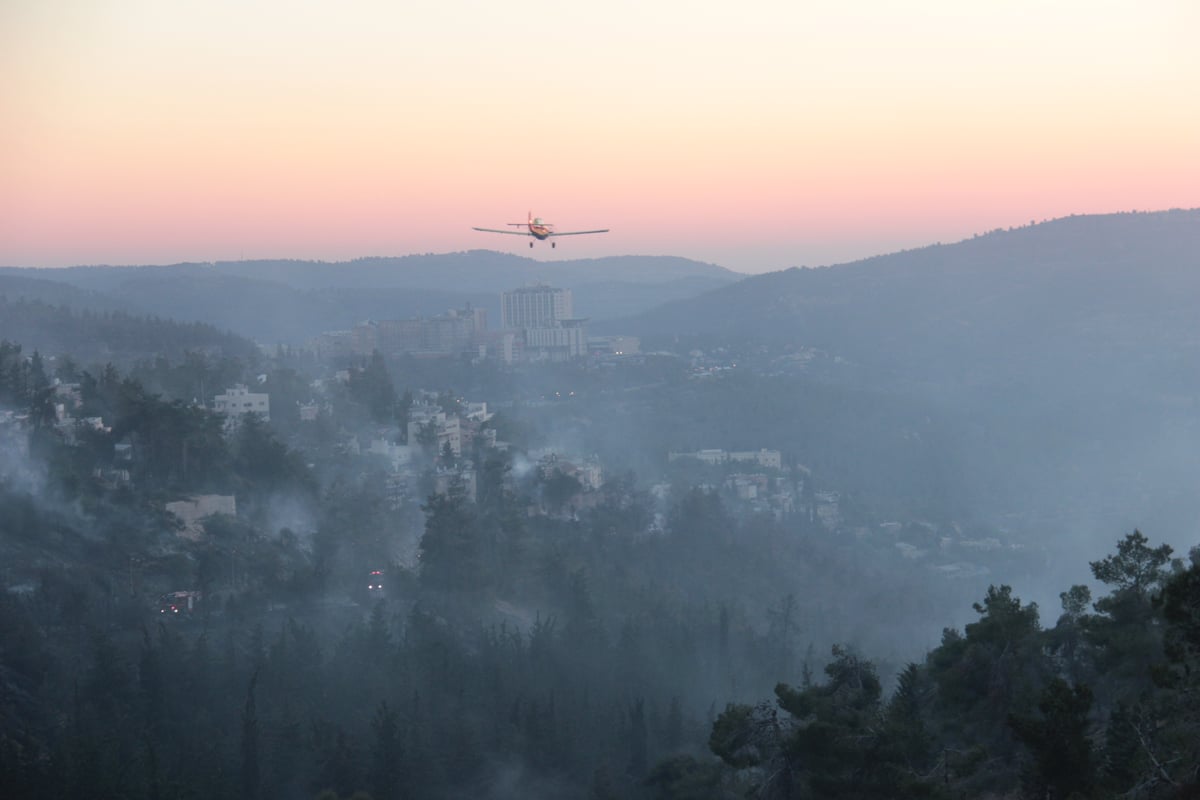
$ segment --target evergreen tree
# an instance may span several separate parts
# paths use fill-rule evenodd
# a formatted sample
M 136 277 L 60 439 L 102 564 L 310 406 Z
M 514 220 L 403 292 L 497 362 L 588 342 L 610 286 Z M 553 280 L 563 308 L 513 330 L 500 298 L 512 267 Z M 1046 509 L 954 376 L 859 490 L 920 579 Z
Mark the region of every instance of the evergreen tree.
M 241 797 L 247 800 L 254 800 L 259 796 L 260 780 L 259 749 L 259 722 L 256 707 L 256 687 L 258 676 L 257 670 L 251 677 L 248 688 L 242 717 L 241 766 Z
M 1055 678 L 1046 687 L 1039 702 L 1040 718 L 1022 715 L 1009 716 L 1009 724 L 1018 738 L 1029 750 L 1034 760 L 1026 779 L 1027 787 L 1038 797 L 1067 798 L 1077 794 L 1086 796 L 1094 782 L 1092 747 L 1088 737 L 1089 722 L 1088 717 L 1093 701 L 1091 690 L 1083 685 L 1070 686 L 1063 680 Z
M 401 796 L 403 749 L 398 714 L 385 702 L 380 702 L 372 722 L 374 737 L 369 780 L 373 797 L 379 800 L 395 800 Z
M 1107 702 L 1123 700 L 1132 704 L 1149 700 L 1154 688 L 1154 675 L 1164 662 L 1162 627 L 1156 623 L 1157 612 L 1153 603 L 1153 594 L 1167 577 L 1172 548 L 1167 544 L 1150 548 L 1147 537 L 1137 530 L 1118 542 L 1116 553 L 1089 564 L 1096 579 L 1112 587 L 1110 594 L 1097 600 L 1094 606 L 1098 613 L 1087 618 L 1085 624 L 1088 642 L 1097 650 L 1096 667 L 1105 677 L 1097 686 Z
M 453 481 L 448 492 L 432 494 L 422 508 L 426 516 L 425 531 L 420 543 L 420 574 L 423 587 L 440 591 L 476 596 L 485 589 L 487 575 L 481 552 L 482 546 L 477 518 L 467 501 L 465 488 L 460 481 Z
M 645 708 L 644 699 L 638 697 L 629 708 L 629 736 L 628 740 L 629 756 L 626 768 L 626 773 L 638 781 L 646 775 L 648 763 L 648 735 L 645 714 Z

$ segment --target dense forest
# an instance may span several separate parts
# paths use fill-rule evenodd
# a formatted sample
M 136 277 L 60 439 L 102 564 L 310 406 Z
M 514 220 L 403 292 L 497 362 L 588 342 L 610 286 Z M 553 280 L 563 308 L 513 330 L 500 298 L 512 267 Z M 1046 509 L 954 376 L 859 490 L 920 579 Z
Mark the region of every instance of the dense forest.
M 174 359 L 182 359 L 187 351 L 201 349 L 213 352 L 222 352 L 248 359 L 253 358 L 256 349 L 252 342 L 204 323 L 180 323 L 172 320 L 142 316 L 118 310 L 98 310 L 50 304 L 39 299 L 27 299 L 19 295 L 14 298 L 6 297 L 0 282 L 0 339 L 21 341 L 46 352 L 69 353 L 84 363 L 112 361 L 118 363 L 130 362 L 145 352 L 152 342 L 159 356 Z
M 84 369 L 64 358 L 51 370 L 39 355 L 0 343 L 0 407 L 10 410 L 0 471 L 0 795 L 6 798 L 331 798 L 574 797 L 580 798 L 1191 797 L 1200 793 L 1200 550 L 1184 555 L 1134 530 L 1090 566 L 1098 597 L 1085 585 L 1066 587 L 1051 620 L 999 581 L 974 603 L 971 623 L 945 629 L 938 644 L 907 664 L 864 649 L 852 634 L 858 614 L 955 618 L 958 612 L 921 599 L 917 573 L 877 560 L 852 537 L 830 536 L 806 518 L 734 517 L 711 488 L 676 486 L 663 525 L 654 525 L 652 501 L 631 474 L 609 475 L 597 502 L 573 515 L 562 511 L 575 487 L 565 475 L 522 470 L 511 451 L 475 447 L 478 480 L 473 503 L 461 482 L 425 494 L 419 508 L 394 508 L 383 472 L 340 451 L 330 424 L 247 418 L 232 431 L 211 411 L 181 399 L 247 375 L 248 362 L 204 356 Z M 411 402 L 376 358 L 359 366 L 328 400 L 342 420 L 399 421 Z M 163 504 L 187 492 L 236 493 L 237 514 L 209 517 L 200 536 L 186 536 Z M 79 418 L 103 418 L 104 425 L 63 428 L 52 404 L 55 377 L 79 385 Z M 184 588 L 200 599 L 191 614 L 166 611 L 161 598 Z M 286 369 L 267 379 L 300 399 L 307 383 Z M 518 441 L 522 426 L 499 415 L 490 424 Z M 397 559 L 397 542 L 411 537 L 415 559 Z M 382 592 L 366 585 L 376 571 L 385 577 Z

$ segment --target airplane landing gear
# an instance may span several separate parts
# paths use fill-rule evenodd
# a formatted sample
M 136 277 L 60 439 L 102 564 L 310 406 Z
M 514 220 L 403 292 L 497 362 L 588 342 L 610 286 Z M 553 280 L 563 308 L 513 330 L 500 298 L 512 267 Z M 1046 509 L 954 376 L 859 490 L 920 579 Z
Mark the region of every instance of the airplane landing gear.
M 556 243 L 552 242 L 551 245 L 552 248 L 554 248 L 556 247 Z
M 534 243 L 532 242 L 530 242 L 529 245 L 530 248 L 532 248 L 534 247 Z

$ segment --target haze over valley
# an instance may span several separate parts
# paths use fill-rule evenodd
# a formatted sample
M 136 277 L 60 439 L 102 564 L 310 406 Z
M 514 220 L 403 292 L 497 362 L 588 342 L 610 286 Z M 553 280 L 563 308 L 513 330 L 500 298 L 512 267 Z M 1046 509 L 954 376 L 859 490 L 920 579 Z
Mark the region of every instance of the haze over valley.
M 1189 686 L 1152 676 L 1190 663 L 1163 642 L 1187 641 L 1187 617 L 1161 616 L 1162 631 L 1133 642 L 1129 627 L 1168 598 L 1191 590 L 1200 514 L 1196 321 L 1200 210 L 1064 218 L 842 265 L 744 276 L 688 259 L 621 257 L 547 263 L 491 251 L 326 263 L 289 261 L 0 270 L 0 540 L 5 620 L 0 727 L 6 797 L 48 789 L 76 797 L 97 780 L 122 793 L 151 796 L 160 774 L 208 793 L 271 797 L 394 796 L 824 796 L 781 783 L 774 768 L 841 791 L 986 793 L 1069 784 L 1104 796 L 1151 770 L 1135 755 L 1120 776 L 1074 761 L 1069 775 L 1028 767 L 1046 745 L 1024 723 L 1061 683 L 1098 693 L 1079 718 L 1092 730 L 1112 729 L 1121 702 L 1147 709 Z M 820 767 L 786 754 L 805 741 L 806 714 L 838 714 L 819 704 L 851 675 L 869 716 L 839 721 L 848 750 Z M 923 736 L 988 756 L 952 765 L 930 745 L 859 770 L 853 732 L 872 715 Z M 201 719 L 201 730 L 241 723 L 242 733 L 193 764 L 195 741 L 175 730 L 199 693 L 232 698 Z M 50 754 L 67 733 L 53 715 L 83 675 L 79 733 L 102 761 Z M 972 658 L 1021 682 L 1001 699 L 950 687 Z M 1188 780 L 1190 714 L 1157 728 L 1154 748 L 1176 754 L 1175 786 Z M 775 740 L 756 732 L 775 684 L 778 706 L 795 719 Z M 188 695 L 155 683 L 162 668 L 183 679 Z M 155 730 L 147 759 L 120 750 Z M 896 705 L 915 691 L 927 700 L 906 718 Z M 1005 639 L 988 632 L 1008 615 L 1020 623 Z M 1102 658 L 1143 665 L 1104 675 Z M 1118 758 L 1122 745 L 1108 743 L 1087 758 Z M 910 765 L 954 775 L 938 784 Z M 304 752 L 316 759 L 304 769 L 284 766 Z M 1143 796 L 1172 796 L 1162 780 Z M 1090 650 L 1063 650 L 1082 635 Z
M 209 0 L 0 1 L 0 800 L 1182 800 L 1200 797 L 1200 455 L 1200 7 L 1191 0 L 716 2 L 297 2 Z

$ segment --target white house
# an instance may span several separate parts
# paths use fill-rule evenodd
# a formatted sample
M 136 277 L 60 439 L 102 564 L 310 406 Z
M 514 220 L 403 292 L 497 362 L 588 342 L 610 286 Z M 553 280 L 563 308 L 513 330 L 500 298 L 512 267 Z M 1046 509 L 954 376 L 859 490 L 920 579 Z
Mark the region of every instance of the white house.
M 247 386 L 243 384 L 237 384 L 222 394 L 214 397 L 214 410 L 225 415 L 232 420 L 248 413 L 256 413 L 261 415 L 265 420 L 269 420 L 269 395 L 265 393 L 254 393 L 249 391 Z

